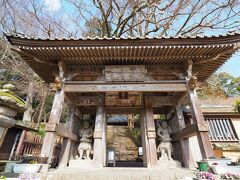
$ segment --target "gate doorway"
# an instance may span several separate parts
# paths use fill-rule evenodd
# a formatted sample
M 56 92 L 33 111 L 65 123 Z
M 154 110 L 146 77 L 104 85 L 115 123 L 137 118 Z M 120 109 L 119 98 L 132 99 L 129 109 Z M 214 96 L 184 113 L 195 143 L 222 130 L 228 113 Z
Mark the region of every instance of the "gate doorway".
M 112 114 L 106 116 L 107 118 L 107 166 L 124 167 L 143 167 L 143 156 L 142 139 L 140 114 Z

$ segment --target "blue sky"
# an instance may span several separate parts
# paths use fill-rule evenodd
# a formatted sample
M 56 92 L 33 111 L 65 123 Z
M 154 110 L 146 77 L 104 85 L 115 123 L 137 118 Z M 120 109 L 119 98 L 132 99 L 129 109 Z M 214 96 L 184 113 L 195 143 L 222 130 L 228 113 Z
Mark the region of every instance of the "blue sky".
M 234 55 L 221 67 L 220 68 L 217 72 L 227 72 L 236 77 L 240 77 L 240 52 L 238 53 L 237 53 Z
M 43 0 L 44 3 L 46 8 L 53 13 L 59 12 L 58 11 L 62 8 L 65 14 L 65 11 L 67 16 L 72 16 L 74 12 L 74 7 L 65 0 Z M 218 72 L 227 72 L 236 77 L 240 77 L 240 52 L 239 52 L 234 55 L 222 66 L 216 71 Z M 68 28 L 70 28 L 69 26 Z

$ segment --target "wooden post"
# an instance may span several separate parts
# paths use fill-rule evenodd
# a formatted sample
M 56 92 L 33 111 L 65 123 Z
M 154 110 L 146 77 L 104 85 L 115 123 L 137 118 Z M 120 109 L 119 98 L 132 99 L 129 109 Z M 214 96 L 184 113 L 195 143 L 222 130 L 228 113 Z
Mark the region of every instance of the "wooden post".
M 187 168 L 194 168 L 194 162 L 190 148 L 189 139 L 190 138 L 186 138 L 184 139 L 180 139 L 180 144 L 182 157 L 184 165 Z
M 16 152 L 16 155 L 20 155 L 21 153 L 20 152 L 22 151 L 24 140 L 26 136 L 26 132 L 28 131 L 24 130 L 23 130 L 18 144 Z
M 197 95 L 196 90 L 191 90 L 188 86 L 188 94 L 190 102 L 191 111 L 192 117 L 194 124 L 198 124 L 198 123 L 202 124 L 206 124 L 200 106 Z M 213 149 L 211 144 L 209 136 L 208 131 L 204 130 L 206 131 L 199 131 L 196 133 L 197 135 L 198 140 L 202 156 L 203 160 L 204 159 L 214 155 Z
M 153 111 L 152 102 L 152 98 L 149 96 L 145 96 L 145 103 L 146 119 L 147 135 L 148 140 L 149 156 L 149 162 L 148 167 L 152 167 L 156 165 L 157 161 L 157 157 L 156 142 L 156 134 L 155 125 L 153 117 Z
M 176 142 L 180 144 L 181 154 L 182 160 L 185 167 L 191 167 L 190 162 L 190 161 L 192 158 L 192 156 L 189 145 L 189 140 L 188 138 L 184 139 L 180 138 L 180 141 Z M 179 102 L 178 101 L 175 105 L 176 119 L 177 128 L 177 132 L 178 132 L 185 128 L 186 126 L 184 119 L 184 118 L 181 107 L 181 103 Z
M 56 140 L 55 128 L 57 123 L 59 123 L 61 116 L 64 100 L 64 93 L 63 88 L 62 90 L 58 90 L 55 94 L 55 95 L 52 108 L 49 119 L 49 121 L 46 127 L 46 132 L 43 143 L 41 153 L 41 155 L 48 157 L 48 162 L 50 163 L 51 161 L 53 150 Z
M 179 131 L 185 128 L 186 126 L 184 119 L 184 118 L 182 110 L 181 105 L 178 101 L 175 105 L 175 108 L 177 120 L 178 131 Z
M 103 125 L 103 129 L 102 133 L 103 133 L 102 139 L 103 143 L 102 141 L 103 145 L 103 156 L 102 160 L 104 168 L 106 165 L 106 155 L 107 151 L 106 153 L 107 141 L 107 124 L 106 119 L 106 115 L 104 112 Z
M 143 160 L 144 166 L 149 167 L 150 165 L 150 154 L 148 141 L 147 132 L 146 118 L 146 114 L 145 109 L 144 107 L 141 112 L 141 130 L 143 151 Z
M 94 165 L 97 167 L 103 167 L 104 163 L 102 162 L 106 160 L 103 160 L 105 150 L 103 150 L 107 147 L 104 147 L 103 138 L 104 121 L 104 102 L 103 97 L 100 96 L 98 101 L 98 105 L 96 113 L 95 125 L 94 134 L 94 151 L 93 155 Z
M 72 140 L 69 138 L 64 138 L 63 141 L 61 151 L 60 153 L 59 164 L 58 168 L 62 168 L 67 167 L 69 161 L 71 148 Z M 66 125 L 71 132 L 73 132 L 74 120 L 75 108 L 73 104 L 71 104 L 70 106 L 69 104 L 69 109 Z

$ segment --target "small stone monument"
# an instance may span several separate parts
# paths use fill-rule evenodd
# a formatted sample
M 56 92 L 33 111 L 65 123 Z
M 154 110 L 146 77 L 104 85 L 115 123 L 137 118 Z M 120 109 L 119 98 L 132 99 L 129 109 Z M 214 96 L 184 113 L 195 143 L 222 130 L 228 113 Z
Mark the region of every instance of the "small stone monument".
M 0 147 L 2 143 L 7 131 L 7 129 L 13 127 L 16 122 L 13 118 L 16 116 L 18 112 L 24 112 L 26 108 L 25 103 L 22 99 L 15 95 L 13 91 L 12 91 L 14 87 L 12 84 L 5 84 L 1 90 L 0 88 Z

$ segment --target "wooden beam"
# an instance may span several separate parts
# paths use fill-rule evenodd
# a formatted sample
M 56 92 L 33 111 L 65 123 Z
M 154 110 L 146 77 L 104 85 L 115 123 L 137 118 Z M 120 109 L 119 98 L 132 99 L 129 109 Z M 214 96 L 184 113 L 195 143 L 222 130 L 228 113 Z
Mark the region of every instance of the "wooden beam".
M 197 124 L 194 124 L 190 125 L 178 132 L 172 135 L 172 141 L 179 141 L 181 139 L 190 137 L 196 134 L 198 129 L 197 126 Z
M 207 122 L 205 122 L 203 123 L 192 124 L 186 127 L 180 131 L 172 135 L 172 140 L 175 141 L 179 141 L 181 139 L 187 138 L 195 135 L 199 132 L 205 133 L 203 132 L 208 132 L 208 126 Z
M 175 104 L 175 100 L 174 96 L 151 96 L 153 102 L 151 103 L 153 103 L 153 107 L 166 106 L 171 106 Z
M 217 54 L 213 55 L 206 59 L 201 61 L 199 61 L 195 63 L 196 65 L 203 64 L 213 61 L 217 60 L 217 59 L 221 57 L 219 56 L 225 55 L 229 53 L 231 53 L 240 48 L 239 45 L 238 46 L 232 47 L 231 48 L 224 51 L 219 54 Z
M 68 129 L 70 128 L 65 125 L 61 124 L 59 125 L 57 125 L 55 130 L 56 134 L 57 135 L 63 138 L 67 138 L 73 140 L 71 141 L 76 141 L 77 143 L 78 139 L 78 135 L 75 134 L 71 132 L 72 131 Z
M 164 82 L 155 82 L 135 83 L 136 82 L 130 83 L 129 82 L 123 83 L 106 83 L 104 82 L 100 83 L 96 81 L 97 82 L 90 83 L 78 82 L 80 83 L 74 82 L 76 83 L 69 82 L 65 82 L 64 89 L 65 92 L 182 92 L 187 91 L 187 88 L 186 83 L 174 83 L 168 82 L 170 83 Z
M 106 107 L 105 109 L 107 114 L 140 114 L 141 112 L 142 107 Z

